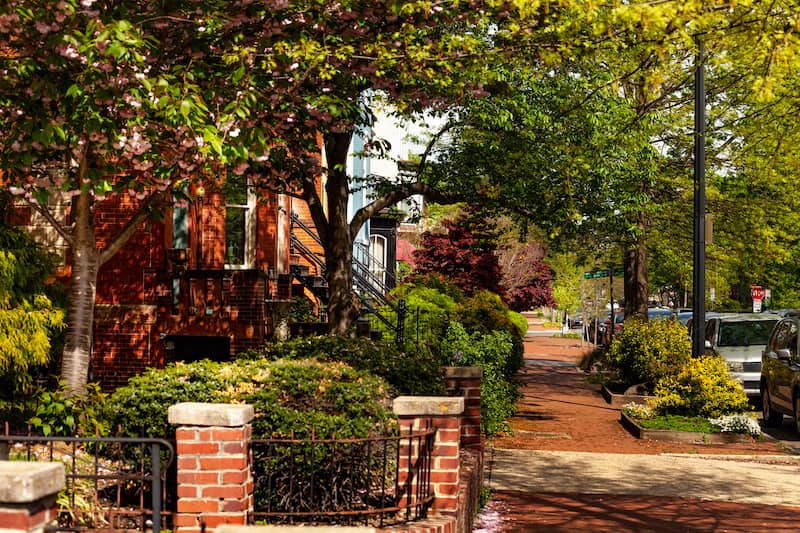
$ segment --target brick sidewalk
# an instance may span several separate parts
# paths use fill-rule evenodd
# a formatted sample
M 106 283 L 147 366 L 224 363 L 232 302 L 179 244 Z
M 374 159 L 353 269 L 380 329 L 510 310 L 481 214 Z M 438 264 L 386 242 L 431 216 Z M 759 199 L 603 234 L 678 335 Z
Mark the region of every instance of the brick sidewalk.
M 800 508 L 746 504 L 690 499 L 638 496 L 592 495 L 503 491 L 494 494 L 473 531 L 477 533 L 571 532 L 628 532 L 645 533 L 714 532 L 761 532 L 786 533 L 800 531 Z
M 717 532 L 800 531 L 800 507 L 743 503 L 679 497 L 634 495 L 566 493 L 562 491 L 529 492 L 504 488 L 494 492 L 476 526 L 475 533 L 542 532 Z M 671 444 L 642 442 L 626 433 L 617 422 L 619 414 L 606 413 L 610 407 L 598 402 L 599 391 L 583 382 L 578 372 L 557 366 L 559 362 L 577 362 L 589 347 L 584 343 L 530 334 L 526 339 L 526 358 L 536 365 L 526 369 L 523 406 L 511 424 L 517 432 L 516 437 L 495 439 L 496 446 L 514 449 L 559 450 L 623 453 L 700 453 L 765 454 L 787 452 L 765 442 L 725 448 L 702 445 L 680 449 Z M 605 431 L 608 438 L 597 439 Z M 518 464 L 515 474 L 522 473 Z

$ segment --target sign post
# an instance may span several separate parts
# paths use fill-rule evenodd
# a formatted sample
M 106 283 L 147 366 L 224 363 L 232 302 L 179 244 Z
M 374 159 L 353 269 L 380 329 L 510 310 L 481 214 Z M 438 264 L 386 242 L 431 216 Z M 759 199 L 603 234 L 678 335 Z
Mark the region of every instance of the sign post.
M 762 311 L 762 303 L 765 296 L 765 291 L 763 287 L 758 285 L 751 285 L 752 306 L 753 312 L 757 313 Z

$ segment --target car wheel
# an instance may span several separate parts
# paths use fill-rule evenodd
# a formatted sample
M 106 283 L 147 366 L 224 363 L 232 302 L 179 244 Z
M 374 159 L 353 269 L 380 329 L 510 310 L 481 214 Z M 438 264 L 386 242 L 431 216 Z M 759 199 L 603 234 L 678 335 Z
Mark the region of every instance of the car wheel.
M 773 410 L 771 404 L 768 388 L 764 387 L 762 391 L 762 414 L 765 427 L 777 427 L 781 425 L 783 420 L 783 415 L 780 413 Z M 795 419 L 797 419 L 797 402 L 796 400 L 795 405 Z
M 798 434 L 800 434 L 800 394 L 796 394 L 794 398 L 794 413 L 795 429 Z

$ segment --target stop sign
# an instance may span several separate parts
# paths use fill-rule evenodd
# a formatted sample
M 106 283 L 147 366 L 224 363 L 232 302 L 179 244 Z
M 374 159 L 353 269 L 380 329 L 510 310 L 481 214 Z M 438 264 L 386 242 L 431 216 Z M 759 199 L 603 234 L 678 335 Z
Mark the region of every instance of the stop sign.
M 751 286 L 751 295 L 753 300 L 762 300 L 764 297 L 764 291 L 763 287 L 759 286 Z

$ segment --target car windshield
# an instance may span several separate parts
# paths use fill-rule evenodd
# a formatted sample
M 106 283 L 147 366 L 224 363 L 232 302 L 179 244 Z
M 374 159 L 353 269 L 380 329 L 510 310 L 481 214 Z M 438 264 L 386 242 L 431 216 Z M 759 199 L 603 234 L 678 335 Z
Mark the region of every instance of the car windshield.
M 648 318 L 651 320 L 666 320 L 672 318 L 672 313 L 671 309 L 648 309 Z
M 777 321 L 775 320 L 758 320 L 754 321 L 722 322 L 720 326 L 718 342 L 718 346 L 735 346 L 766 345 L 772 330 Z

